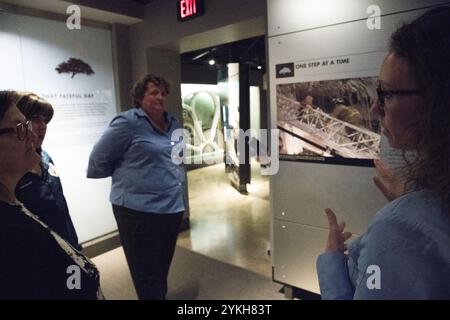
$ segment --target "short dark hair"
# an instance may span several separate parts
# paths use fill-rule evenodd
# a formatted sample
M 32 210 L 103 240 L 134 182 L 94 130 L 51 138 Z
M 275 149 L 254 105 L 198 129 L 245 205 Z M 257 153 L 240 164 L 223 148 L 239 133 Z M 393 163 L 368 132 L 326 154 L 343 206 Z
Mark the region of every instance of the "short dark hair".
M 27 119 L 32 119 L 37 116 L 42 116 L 46 119 L 46 123 L 50 122 L 54 114 L 54 110 L 51 104 L 46 100 L 33 93 L 28 92 L 26 93 L 21 93 L 21 98 L 17 102 L 17 106 Z
M 395 54 L 407 61 L 413 71 L 425 102 L 420 111 L 421 116 L 410 130 L 415 139 L 414 149 L 418 153 L 414 160 L 408 160 L 405 155 L 406 164 L 404 173 L 408 189 L 424 188 L 436 191 L 450 205 L 450 6 L 439 6 L 428 11 L 413 21 L 405 24 L 392 34 L 390 44 L 390 52 Z
M 6 90 L 4 91 L 0 91 L 0 122 L 4 117 L 7 111 L 12 105 L 16 104 L 16 103 L 20 96 L 19 96 L 18 92 L 10 90 Z
M 132 95 L 133 101 L 135 107 L 140 107 L 148 84 L 151 83 L 160 88 L 164 89 L 165 93 L 168 94 L 170 93 L 170 85 L 163 77 L 152 74 L 148 74 L 136 83 L 134 87 Z

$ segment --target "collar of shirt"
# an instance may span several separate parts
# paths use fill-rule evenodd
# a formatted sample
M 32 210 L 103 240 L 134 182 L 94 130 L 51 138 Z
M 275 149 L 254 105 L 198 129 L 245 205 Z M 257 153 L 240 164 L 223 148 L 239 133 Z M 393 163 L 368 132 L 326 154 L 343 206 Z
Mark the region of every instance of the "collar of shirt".
M 148 121 L 154 131 L 158 132 L 162 133 L 162 132 L 154 126 L 147 113 L 141 108 L 135 108 L 135 114 L 139 117 L 144 118 Z M 166 123 L 168 123 L 167 131 L 163 133 L 166 134 L 172 131 L 174 123 L 176 120 L 173 116 L 166 111 L 165 110 L 164 115 L 164 116 Z

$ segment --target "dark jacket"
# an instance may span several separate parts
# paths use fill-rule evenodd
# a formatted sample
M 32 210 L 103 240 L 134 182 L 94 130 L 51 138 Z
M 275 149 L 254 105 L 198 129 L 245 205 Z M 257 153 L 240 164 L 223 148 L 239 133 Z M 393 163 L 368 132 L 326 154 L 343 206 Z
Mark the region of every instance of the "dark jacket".
M 57 234 L 44 225 L 19 205 L 10 205 L 0 200 L 0 213 L 1 219 L 0 228 L 0 254 L 2 258 L 0 265 L 0 300 L 9 299 L 98 299 L 103 297 L 100 290 L 98 271 L 90 261 L 72 247 Z
M 44 151 L 40 149 L 41 159 L 41 164 L 42 176 L 29 172 L 22 177 L 16 188 L 16 198 L 23 203 L 27 209 L 37 216 L 54 231 L 69 242 L 73 246 L 77 249 L 81 250 L 76 232 L 70 216 L 69 211 L 58 174 L 57 174 L 51 157 Z

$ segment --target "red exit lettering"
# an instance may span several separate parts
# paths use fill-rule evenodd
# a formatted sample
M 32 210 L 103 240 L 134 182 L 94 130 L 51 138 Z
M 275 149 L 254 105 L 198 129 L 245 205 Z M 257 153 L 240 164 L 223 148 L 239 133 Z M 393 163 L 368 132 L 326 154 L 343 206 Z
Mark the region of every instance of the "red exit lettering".
M 197 10 L 196 5 L 196 0 L 181 0 L 180 3 L 180 10 L 181 18 L 185 18 L 192 15 L 196 14 Z

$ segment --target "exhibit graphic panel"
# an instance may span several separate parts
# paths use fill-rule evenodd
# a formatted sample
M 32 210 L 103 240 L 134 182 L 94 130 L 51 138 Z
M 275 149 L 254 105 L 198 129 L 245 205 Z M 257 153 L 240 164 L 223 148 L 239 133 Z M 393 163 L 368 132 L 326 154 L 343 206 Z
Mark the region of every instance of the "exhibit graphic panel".
M 273 80 L 276 86 L 276 92 L 275 97 L 277 109 L 276 125 L 280 132 L 280 159 L 294 161 L 310 161 L 337 164 L 372 166 L 372 160 L 379 157 L 380 141 L 379 118 L 369 110 L 376 99 L 377 75 L 379 66 L 386 52 L 382 50 L 363 53 L 358 52 L 341 55 L 333 55 L 334 46 L 328 56 L 319 56 L 312 58 L 304 59 L 302 50 L 298 51 L 297 58 L 292 63 L 275 63 L 275 76 Z M 308 35 L 302 35 L 309 41 Z M 324 38 L 329 37 L 323 33 Z
M 355 164 L 366 164 L 371 165 L 372 160 L 378 157 L 380 144 L 379 121 L 377 117 L 371 114 L 370 108 L 375 100 L 376 93 L 377 77 L 361 78 L 308 82 L 277 85 L 277 127 L 280 131 L 280 148 L 279 152 L 281 160 L 294 160 L 317 161 L 328 163 Z
M 268 67 L 270 102 L 271 128 L 280 130 L 280 164 L 278 174 L 270 177 L 270 195 L 272 215 L 271 233 L 273 280 L 288 286 L 296 287 L 319 293 L 315 264 L 317 257 L 325 246 L 328 223 L 323 208 L 332 208 L 340 221 L 346 221 L 349 231 L 356 235 L 363 233 L 377 211 L 386 204 L 386 200 L 373 183 L 372 178 L 375 174 L 373 159 L 381 157 L 392 170 L 402 165 L 403 159 L 400 154 L 389 147 L 385 138 L 380 133 L 380 122 L 376 115 L 370 114 L 370 108 L 376 97 L 377 77 L 388 47 L 390 35 L 403 22 L 412 20 L 430 7 L 445 1 L 413 0 L 409 1 L 361 0 L 268 0 Z M 378 14 L 369 11 L 375 7 L 382 9 Z
M 52 156 L 60 176 L 72 219 L 81 243 L 115 230 L 116 226 L 109 201 L 110 179 L 94 180 L 86 179 L 86 170 L 90 151 L 110 121 L 117 113 L 114 90 L 114 76 L 112 64 L 111 30 L 82 26 L 82 30 L 68 30 L 64 21 L 58 21 L 0 12 L 0 41 L 2 49 L 0 55 L 0 67 L 2 74 L 0 81 L 0 90 L 8 89 L 34 92 L 49 101 L 54 107 L 54 117 L 49 124 L 43 147 Z

